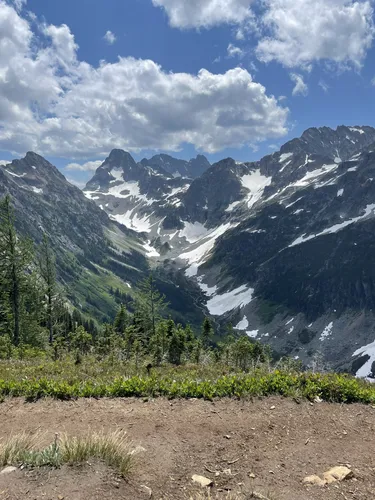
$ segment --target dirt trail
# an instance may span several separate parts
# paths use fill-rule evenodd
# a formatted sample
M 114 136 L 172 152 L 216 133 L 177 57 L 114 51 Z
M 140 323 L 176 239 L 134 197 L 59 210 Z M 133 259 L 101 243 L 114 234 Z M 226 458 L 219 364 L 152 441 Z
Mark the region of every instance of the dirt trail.
M 135 446 L 140 445 L 146 450 L 138 455 L 137 462 L 128 482 L 118 480 L 115 474 L 99 464 L 92 464 L 84 467 L 47 471 L 18 471 L 9 475 L 0 475 L 0 499 L 74 500 L 143 499 L 149 496 L 140 486 L 148 485 L 156 499 L 184 499 L 199 488 L 193 485 L 191 478 L 193 474 L 203 475 L 215 481 L 212 497 L 224 498 L 228 491 L 241 493 L 244 497 L 254 490 L 270 494 L 271 500 L 337 500 L 353 499 L 369 500 L 375 498 L 375 408 L 358 405 L 336 405 L 324 403 L 313 404 L 274 397 L 261 400 L 247 401 L 220 400 L 213 403 L 196 400 L 170 401 L 158 399 L 145 402 L 136 399 L 98 400 L 79 400 L 75 402 L 60 402 L 49 400 L 29 404 L 15 398 L 0 404 L 0 438 L 25 430 L 33 432 L 40 430 L 46 431 L 46 442 L 52 441 L 56 432 L 67 432 L 74 435 L 85 433 L 88 429 L 97 430 L 125 429 Z M 356 479 L 323 487 L 302 485 L 302 480 L 306 475 L 319 474 L 338 464 L 350 464 Z

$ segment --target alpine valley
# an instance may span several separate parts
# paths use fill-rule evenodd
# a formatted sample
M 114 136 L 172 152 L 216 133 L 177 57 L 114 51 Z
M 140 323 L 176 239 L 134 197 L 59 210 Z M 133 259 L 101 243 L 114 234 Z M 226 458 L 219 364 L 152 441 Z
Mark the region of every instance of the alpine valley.
M 375 130 L 367 126 L 340 126 L 335 130 L 325 127 L 308 129 L 301 136 L 283 145 L 280 150 L 255 162 L 239 163 L 229 157 L 211 165 L 203 155 L 186 162 L 161 153 L 137 163 L 128 152 L 116 149 L 112 151 L 82 191 L 71 185 L 53 165 L 35 153 L 27 153 L 26 157 L 0 167 L 0 195 L 10 192 L 18 218 L 18 230 L 39 242 L 44 231 L 49 235 L 57 257 L 59 280 L 65 287 L 69 300 L 84 313 L 100 320 L 112 319 L 118 305 L 113 291 L 118 288 L 131 296 L 139 280 L 152 270 L 161 292 L 165 293 L 170 304 L 170 314 L 178 321 L 198 326 L 207 313 L 214 318 L 218 337 L 227 334 L 223 325 L 230 322 L 237 331 L 271 345 L 277 355 L 291 355 L 309 367 L 318 360 L 335 370 L 348 370 L 360 376 L 369 376 L 375 369 Z

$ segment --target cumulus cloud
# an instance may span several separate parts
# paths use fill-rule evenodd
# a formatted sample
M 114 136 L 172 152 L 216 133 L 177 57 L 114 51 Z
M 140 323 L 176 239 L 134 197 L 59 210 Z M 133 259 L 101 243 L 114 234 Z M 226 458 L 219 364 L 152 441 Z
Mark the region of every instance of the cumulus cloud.
M 27 3 L 27 0 L 12 0 L 15 6 L 18 11 L 22 10 L 23 6 Z
M 72 184 L 82 190 L 86 185 L 87 182 L 79 180 L 69 177 L 66 178 L 69 183 Z
M 233 24 L 238 24 L 244 22 L 247 18 L 251 16 L 250 8 L 251 0 L 152 0 L 154 6 L 161 7 L 164 9 L 169 19 L 170 25 L 177 28 L 198 28 L 203 27 L 208 28 L 216 25 L 228 23 Z
M 108 44 L 113 45 L 117 39 L 115 35 L 112 31 L 108 30 L 104 36 L 104 39 Z
M 306 96 L 308 93 L 308 87 L 303 78 L 301 74 L 291 73 L 290 76 L 291 80 L 295 83 L 295 85 L 292 92 L 292 95 L 299 95 Z
M 228 57 L 237 57 L 241 58 L 244 56 L 244 52 L 241 48 L 236 46 L 231 43 L 230 43 L 227 48 L 227 51 Z
M 96 171 L 96 170 L 103 162 L 100 160 L 96 161 L 89 161 L 82 164 L 76 163 L 70 163 L 66 165 L 65 170 L 72 171 L 81 171 L 85 172 Z
M 10 161 L 12 160 L 0 160 L 0 166 L 4 166 L 12 162 Z
M 263 27 L 267 30 L 268 35 L 261 38 L 256 49 L 256 53 L 259 59 L 265 62 L 277 61 L 287 67 L 308 67 L 310 63 L 322 60 L 332 61 L 342 66 L 348 66 L 360 68 L 368 50 L 371 46 L 374 36 L 373 9 L 370 1 L 334 0 L 266 0 L 266 9 L 262 18 Z
M 42 27 L 44 37 L 48 37 L 49 43 L 39 43 L 28 22 L 8 4 L 0 0 L 0 149 L 22 154 L 29 149 L 54 156 L 79 157 L 96 156 L 115 147 L 136 151 L 150 149 L 178 150 L 183 143 L 190 143 L 202 151 L 214 152 L 227 147 L 238 147 L 246 144 L 253 145 L 262 140 L 281 136 L 287 132 L 288 109 L 280 105 L 275 97 L 267 94 L 264 86 L 254 81 L 246 69 L 234 68 L 223 74 L 213 74 L 203 69 L 196 74 L 166 72 L 152 60 L 138 60 L 130 57 L 120 58 L 114 63 L 101 62 L 98 68 L 78 60 L 74 36 L 66 25 Z

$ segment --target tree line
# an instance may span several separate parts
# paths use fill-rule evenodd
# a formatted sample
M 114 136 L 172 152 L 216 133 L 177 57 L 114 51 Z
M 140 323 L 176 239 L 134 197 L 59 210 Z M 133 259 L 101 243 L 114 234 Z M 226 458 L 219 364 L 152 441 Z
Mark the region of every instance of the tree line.
M 205 318 L 199 333 L 194 332 L 189 325 L 176 324 L 167 314 L 168 304 L 164 295 L 159 292 L 152 275 L 141 281 L 134 297 L 118 289 L 108 291 L 119 299 L 131 300 L 131 314 L 122 302 L 113 322 L 99 326 L 94 322 L 83 317 L 79 310 L 70 307 L 57 281 L 56 260 L 46 233 L 39 247 L 35 247 L 30 239 L 17 234 L 15 227 L 15 216 L 10 197 L 6 196 L 0 203 L 0 358 L 22 357 L 29 353 L 48 352 L 56 361 L 67 353 L 73 353 L 78 364 L 84 355 L 92 353 L 100 357 L 113 356 L 125 361 L 133 361 L 137 367 L 145 358 L 153 365 L 158 366 L 167 363 L 178 365 L 185 363 L 220 362 L 233 365 L 246 371 L 254 361 L 265 361 L 270 354 L 267 348 L 245 336 L 237 336 L 230 327 L 227 336 L 220 342 L 216 342 L 214 329 L 209 318 Z

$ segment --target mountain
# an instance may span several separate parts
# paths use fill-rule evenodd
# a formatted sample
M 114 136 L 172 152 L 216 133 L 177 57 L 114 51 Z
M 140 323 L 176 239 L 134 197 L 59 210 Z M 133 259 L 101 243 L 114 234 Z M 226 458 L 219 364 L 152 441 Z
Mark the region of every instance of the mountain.
M 160 168 L 174 177 L 184 177 L 193 179 L 202 175 L 210 166 L 210 164 L 205 156 L 201 155 L 197 155 L 197 157 L 188 161 L 174 158 L 165 154 L 154 155 L 151 159 L 144 159 L 140 162 L 144 165 L 152 167 L 155 166 Z
M 48 235 L 52 247 L 56 255 L 58 276 L 59 281 L 64 287 L 71 304 L 85 314 L 95 318 L 101 322 L 113 320 L 119 306 L 118 299 L 113 292 L 119 289 L 123 299 L 131 300 L 138 282 L 149 274 L 149 264 L 147 258 L 149 248 L 144 237 L 113 220 L 99 206 L 84 195 L 81 190 L 69 183 L 56 167 L 37 154 L 30 152 L 23 159 L 14 161 L 0 168 L 0 197 L 10 193 L 15 210 L 17 230 L 21 234 L 29 236 L 38 245 L 41 241 L 44 233 Z M 168 272 L 155 273 L 159 287 L 174 298 L 172 305 L 178 304 L 177 311 L 183 311 L 193 323 L 202 319 L 201 311 L 195 312 L 195 302 L 186 292 L 185 278 L 181 275 L 175 285 L 171 285 Z M 107 172 L 103 169 L 98 172 L 97 182 L 105 182 Z M 128 160 L 127 168 L 131 169 L 132 163 L 130 155 L 124 159 L 121 153 L 122 162 Z M 111 161 L 117 162 L 119 153 L 115 151 L 111 157 Z M 180 318 L 181 313 L 171 310 L 175 317 Z
M 291 355 L 310 365 L 316 358 L 336 369 L 348 369 L 368 376 L 375 360 L 374 338 L 375 272 L 375 238 L 375 128 L 363 126 L 340 126 L 335 130 L 325 127 L 308 129 L 301 136 L 283 145 L 280 150 L 256 162 L 240 163 L 228 158 L 208 167 L 200 176 L 193 179 L 173 176 L 171 168 L 161 161 L 149 160 L 136 164 L 125 152 L 115 153 L 123 158 L 120 164 L 109 157 L 98 170 L 86 189 L 86 194 L 104 209 L 110 217 L 146 235 L 149 258 L 158 269 L 183 270 L 190 282 L 200 289 L 208 312 L 216 318 L 220 334 L 220 324 L 231 321 L 237 330 L 270 344 L 279 355 Z

